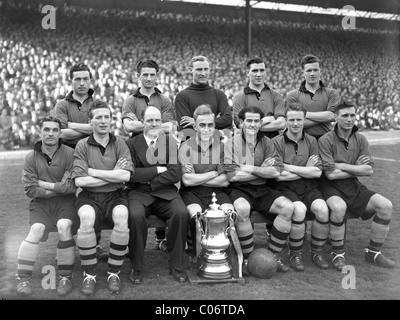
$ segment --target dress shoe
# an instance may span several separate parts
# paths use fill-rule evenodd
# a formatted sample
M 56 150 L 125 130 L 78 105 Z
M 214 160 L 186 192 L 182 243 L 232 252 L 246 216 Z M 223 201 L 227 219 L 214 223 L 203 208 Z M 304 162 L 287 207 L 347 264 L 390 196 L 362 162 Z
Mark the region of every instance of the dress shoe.
M 82 284 L 81 291 L 84 295 L 93 295 L 95 290 L 96 282 L 96 275 L 92 275 L 85 273 L 84 274 L 85 277 Z
M 317 252 L 311 252 L 312 256 L 312 262 L 317 265 L 320 269 L 327 269 L 329 268 L 329 264 L 328 263 L 324 258 L 322 254 L 323 253 Z
M 199 257 L 194 256 L 193 254 L 189 254 L 188 261 L 189 261 L 188 265 L 188 269 L 191 270 L 198 270 L 198 269 L 200 265 L 200 261 Z
M 345 261 L 345 256 L 344 258 L 345 253 L 344 252 L 339 254 L 339 253 L 332 252 L 331 254 L 334 256 L 332 260 L 333 267 L 337 270 L 341 272 L 343 268 L 346 264 Z
M 289 267 L 288 267 L 282 262 L 281 258 L 277 258 L 277 270 L 278 272 L 285 273 L 289 271 Z
M 167 240 L 165 239 L 161 240 L 157 245 L 158 249 L 163 252 L 167 252 Z
M 295 253 L 297 254 L 292 254 L 290 257 L 290 266 L 296 271 L 303 271 L 305 270 L 305 266 L 304 266 L 302 258 L 301 253 Z
M 186 273 L 183 271 L 181 271 L 171 268 L 169 272 L 178 282 L 183 283 L 187 281 Z
M 365 259 L 367 262 L 376 264 L 378 266 L 385 268 L 394 268 L 396 264 L 395 263 L 395 262 L 383 256 L 381 252 L 379 251 L 375 251 L 368 248 L 365 248 Z
M 112 293 L 119 293 L 121 289 L 121 281 L 118 274 L 119 274 L 119 272 L 117 273 L 108 272 L 109 275 L 107 279 L 107 284 L 108 290 Z
M 59 296 L 64 296 L 68 294 L 72 291 L 72 280 L 71 282 L 72 276 L 62 276 L 59 282 L 59 286 L 58 287 L 57 292 Z
M 129 277 L 130 281 L 135 284 L 141 284 L 142 280 L 142 275 L 141 271 L 132 269 Z

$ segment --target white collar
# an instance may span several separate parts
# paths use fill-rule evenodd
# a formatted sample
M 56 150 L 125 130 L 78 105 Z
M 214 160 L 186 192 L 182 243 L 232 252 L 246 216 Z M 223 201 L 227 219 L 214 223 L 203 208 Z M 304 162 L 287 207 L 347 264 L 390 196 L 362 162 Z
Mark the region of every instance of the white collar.
M 149 147 L 152 141 L 154 141 L 154 143 L 155 145 L 157 141 L 159 136 L 158 135 L 155 139 L 151 139 L 144 134 L 144 137 L 146 142 Z

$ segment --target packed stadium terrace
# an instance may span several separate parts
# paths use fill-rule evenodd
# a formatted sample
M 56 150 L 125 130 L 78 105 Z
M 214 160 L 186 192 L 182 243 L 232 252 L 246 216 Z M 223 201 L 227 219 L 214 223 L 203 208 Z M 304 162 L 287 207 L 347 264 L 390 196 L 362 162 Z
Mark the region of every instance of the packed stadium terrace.
M 57 100 L 64 98 L 70 89 L 68 81 L 68 71 L 75 62 L 84 62 L 93 70 L 95 81 L 94 86 L 96 97 L 106 100 L 115 110 L 115 130 L 117 134 L 123 134 L 120 118 L 123 101 L 138 85 L 135 75 L 135 65 L 139 59 L 148 58 L 156 60 L 161 67 L 158 88 L 173 101 L 176 94 L 190 83 L 191 79 L 188 73 L 188 62 L 192 56 L 200 54 L 207 56 L 211 62 L 211 85 L 225 91 L 231 104 L 234 94 L 246 85 L 245 63 L 248 59 L 245 53 L 246 32 L 245 20 L 213 16 L 126 10 L 103 10 L 68 6 L 57 9 L 56 30 L 43 30 L 41 23 L 44 16 L 38 8 L 18 7 L 2 11 L 0 22 L 0 106 L 1 149 L 14 149 L 31 146 L 37 135 L 37 122 L 53 108 Z M 253 42 L 252 55 L 262 57 L 267 63 L 268 84 L 285 96 L 288 91 L 298 87 L 302 79 L 300 60 L 305 53 L 313 53 L 322 59 L 323 83 L 339 90 L 342 97 L 356 102 L 358 106 L 358 125 L 363 129 L 383 130 L 400 129 L 400 101 L 398 85 L 400 81 L 399 33 L 362 30 L 346 31 L 339 27 L 265 20 L 253 20 Z

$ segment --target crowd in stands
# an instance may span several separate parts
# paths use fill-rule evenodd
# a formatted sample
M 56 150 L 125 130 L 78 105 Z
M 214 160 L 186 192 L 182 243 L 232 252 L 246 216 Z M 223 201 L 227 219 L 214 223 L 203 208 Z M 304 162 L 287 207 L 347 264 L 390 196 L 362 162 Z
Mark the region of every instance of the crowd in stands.
M 206 55 L 211 62 L 211 85 L 225 92 L 231 105 L 235 93 L 247 84 L 245 64 L 248 58 L 245 52 L 246 35 L 245 20 L 214 16 L 111 9 L 103 10 L 69 6 L 57 9 L 56 29 L 43 30 L 41 22 L 44 16 L 37 8 L 19 7 L 2 10 L 0 14 L 0 130 L 2 148 L 11 149 L 32 145 L 38 134 L 37 125 L 39 120 L 53 108 L 58 100 L 64 98 L 70 90 L 68 71 L 75 62 L 83 62 L 93 70 L 95 97 L 106 100 L 114 109 L 115 119 L 115 133 L 125 135 L 120 119 L 122 103 L 138 86 L 135 67 L 138 60 L 148 58 L 156 60 L 161 67 L 158 88 L 173 101 L 177 93 L 189 85 L 188 62 L 193 55 Z M 363 129 L 379 130 L 400 129 L 400 99 L 398 85 L 400 81 L 399 33 L 386 33 L 351 31 L 338 28 L 280 21 L 255 19 L 253 23 L 252 44 L 252 55 L 262 57 L 267 63 L 268 84 L 283 95 L 300 85 L 302 79 L 300 60 L 305 53 L 313 53 L 322 59 L 322 77 L 325 84 L 338 90 L 341 97 L 355 101 L 358 107 L 358 126 Z

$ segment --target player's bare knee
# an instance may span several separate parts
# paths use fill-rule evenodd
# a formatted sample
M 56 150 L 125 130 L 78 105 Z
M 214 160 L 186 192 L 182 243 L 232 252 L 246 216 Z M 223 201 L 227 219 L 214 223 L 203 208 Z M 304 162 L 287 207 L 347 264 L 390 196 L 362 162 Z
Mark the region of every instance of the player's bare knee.
M 40 223 L 36 223 L 31 226 L 30 231 L 27 238 L 28 240 L 33 242 L 37 242 L 41 239 L 44 234 L 45 230 L 45 225 L 44 225 Z
M 71 229 L 72 221 L 68 219 L 60 219 L 57 223 L 57 227 L 58 233 L 61 238 L 65 238 L 70 236 L 71 234 Z
M 251 206 L 247 200 L 240 198 L 234 201 L 234 208 L 238 215 L 238 222 L 245 222 L 250 219 Z
M 283 198 L 279 201 L 278 206 L 278 213 L 281 218 L 286 221 L 291 221 L 295 210 L 294 209 L 294 204 L 290 200 L 286 198 Z
M 387 220 L 391 219 L 392 216 L 393 206 L 391 201 L 385 198 L 384 198 L 378 203 L 377 208 L 377 212 L 379 217 L 385 220 Z
M 338 223 L 343 221 L 347 210 L 347 206 L 345 202 L 339 197 L 332 197 L 327 200 L 327 202 L 328 206 L 331 212 L 330 215 L 330 220 L 334 222 Z
M 321 200 L 319 201 L 317 200 L 312 203 L 311 210 L 314 214 L 316 216 L 317 220 L 323 222 L 327 222 L 329 219 L 329 210 L 327 204 L 326 205 L 325 201 Z
M 294 204 L 294 208 L 293 213 L 292 220 L 300 222 L 305 220 L 306 213 L 307 211 L 307 207 L 301 202 L 295 202 Z
M 82 206 L 78 211 L 78 215 L 80 219 L 80 229 L 84 231 L 88 231 L 92 229 L 94 226 L 96 214 L 93 208 L 89 206 Z
M 128 225 L 128 209 L 124 206 L 119 206 L 115 207 L 112 213 L 112 217 L 115 227 L 119 229 L 126 229 Z

